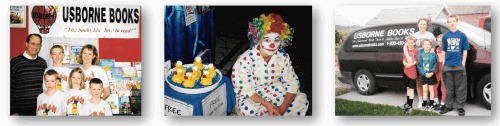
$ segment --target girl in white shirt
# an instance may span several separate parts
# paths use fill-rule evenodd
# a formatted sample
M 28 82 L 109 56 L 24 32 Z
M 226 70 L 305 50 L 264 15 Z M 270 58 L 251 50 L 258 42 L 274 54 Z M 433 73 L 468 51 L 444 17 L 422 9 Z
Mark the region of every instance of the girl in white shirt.
M 89 100 L 91 96 L 88 90 L 84 90 L 85 86 L 84 80 L 85 76 L 82 69 L 80 68 L 76 68 L 71 71 L 69 78 L 68 83 L 68 85 L 69 89 L 65 92 L 67 95 L 66 100 L 67 98 L 66 105 L 67 115 L 70 116 L 81 116 L 83 111 L 83 104 Z

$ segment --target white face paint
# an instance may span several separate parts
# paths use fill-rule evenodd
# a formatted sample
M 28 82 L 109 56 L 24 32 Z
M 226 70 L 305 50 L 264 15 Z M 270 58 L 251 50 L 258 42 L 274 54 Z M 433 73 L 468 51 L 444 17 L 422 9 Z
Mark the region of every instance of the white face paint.
M 269 34 L 265 35 L 263 40 L 262 40 L 260 45 L 262 50 L 267 54 L 270 55 L 272 55 L 277 52 L 279 47 L 280 47 L 281 40 L 280 39 L 279 34 L 275 33 L 267 33 Z

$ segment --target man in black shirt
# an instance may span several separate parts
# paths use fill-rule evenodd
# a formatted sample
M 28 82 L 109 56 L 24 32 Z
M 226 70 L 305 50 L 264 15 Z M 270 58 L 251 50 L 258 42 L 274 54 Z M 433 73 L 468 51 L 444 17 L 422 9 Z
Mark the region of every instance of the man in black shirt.
M 42 37 L 38 34 L 29 34 L 26 40 L 26 51 L 22 54 L 10 60 L 10 66 L 11 64 L 10 71 L 10 114 L 14 116 L 21 115 L 36 115 L 36 104 L 38 95 L 43 92 L 43 88 L 42 90 L 44 70 L 48 67 L 46 61 L 41 57 L 37 56 L 41 48 L 42 42 Z

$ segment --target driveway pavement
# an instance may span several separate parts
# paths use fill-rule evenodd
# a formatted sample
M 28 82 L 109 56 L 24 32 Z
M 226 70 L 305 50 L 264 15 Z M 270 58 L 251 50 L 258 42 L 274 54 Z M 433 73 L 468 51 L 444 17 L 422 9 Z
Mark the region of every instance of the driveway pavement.
M 359 94 L 356 90 L 354 90 L 348 93 L 338 96 L 335 97 L 338 98 L 354 101 L 362 101 L 377 104 L 384 104 L 394 106 L 399 106 L 405 102 L 406 98 L 406 90 L 401 88 L 402 89 L 398 89 L 391 88 L 387 89 L 383 89 L 372 95 L 368 96 L 363 95 Z M 467 101 L 464 108 L 466 115 L 464 116 L 491 116 L 491 110 L 486 109 L 480 102 L 479 99 L 473 99 L 475 100 Z M 450 116 L 458 116 L 458 112 L 455 107 L 455 109 L 454 110 L 449 112 L 443 115 Z M 415 98 L 413 105 L 413 108 L 417 108 L 418 98 Z M 439 113 L 438 111 L 434 111 L 434 112 Z M 416 92 L 414 96 L 417 96 Z

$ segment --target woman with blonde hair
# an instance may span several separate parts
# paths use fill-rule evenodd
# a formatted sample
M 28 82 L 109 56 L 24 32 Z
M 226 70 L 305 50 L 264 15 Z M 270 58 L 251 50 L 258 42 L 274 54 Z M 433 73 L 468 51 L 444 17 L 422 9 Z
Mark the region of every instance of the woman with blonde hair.
M 80 52 L 78 62 L 82 64 L 81 69 L 82 69 L 84 73 L 86 78 L 84 78 L 85 82 L 85 86 L 88 91 L 89 87 L 89 82 L 94 78 L 98 78 L 102 80 L 104 89 L 103 92 L 102 99 L 106 99 L 110 94 L 110 89 L 109 84 L 108 77 L 105 71 L 99 65 L 99 57 L 98 50 L 95 46 L 91 44 L 86 44 L 88 45 L 83 46 Z

